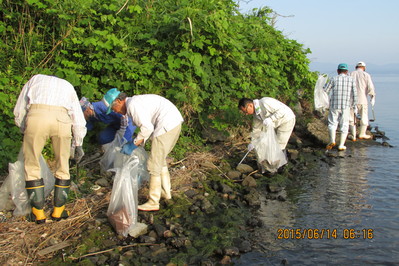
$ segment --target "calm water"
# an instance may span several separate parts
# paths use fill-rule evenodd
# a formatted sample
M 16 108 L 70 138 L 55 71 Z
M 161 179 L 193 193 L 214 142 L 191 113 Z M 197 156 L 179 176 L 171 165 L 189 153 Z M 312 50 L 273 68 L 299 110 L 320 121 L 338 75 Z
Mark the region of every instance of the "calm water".
M 287 201 L 282 203 L 264 200 L 260 210 L 260 215 L 265 225 L 259 231 L 258 250 L 244 255 L 235 264 L 240 265 L 279 265 L 284 259 L 291 265 L 399 265 L 399 80 L 399 76 L 393 76 L 373 75 L 377 93 L 375 111 L 376 120 L 370 125 L 379 127 L 390 138 L 389 143 L 396 147 L 390 148 L 380 145 L 368 147 L 364 146 L 349 148 L 346 152 L 345 158 L 337 159 L 335 165 L 326 167 L 321 164 L 319 169 L 314 173 L 301 178 L 294 188 L 287 188 Z M 285 229 L 286 235 L 279 233 L 279 229 Z M 300 236 L 304 239 L 295 239 Z M 295 229 L 299 229 L 297 235 Z

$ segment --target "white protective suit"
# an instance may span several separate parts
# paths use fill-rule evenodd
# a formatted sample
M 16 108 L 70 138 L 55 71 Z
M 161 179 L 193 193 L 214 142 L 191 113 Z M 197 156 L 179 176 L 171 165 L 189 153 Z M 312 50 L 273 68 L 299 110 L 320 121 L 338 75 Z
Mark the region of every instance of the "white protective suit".
M 357 98 L 358 96 L 357 106 L 358 112 L 361 116 L 360 125 L 361 126 L 367 127 L 369 123 L 368 110 L 368 100 L 366 96 L 375 97 L 375 89 L 370 75 L 361 68 L 359 67 L 355 71 L 351 72 L 351 75 L 354 79 L 356 84 L 357 90 Z M 350 124 L 353 125 L 353 112 L 350 117 Z
M 270 118 L 273 123 L 276 133 L 278 141 L 282 150 L 285 149 L 292 132 L 295 125 L 295 121 L 296 117 L 292 110 L 285 104 L 273 98 L 265 97 L 261 99 L 257 99 L 253 100 L 255 112 L 254 111 L 253 130 L 253 136 L 256 137 L 261 131 L 267 129 L 264 126 L 264 120 Z

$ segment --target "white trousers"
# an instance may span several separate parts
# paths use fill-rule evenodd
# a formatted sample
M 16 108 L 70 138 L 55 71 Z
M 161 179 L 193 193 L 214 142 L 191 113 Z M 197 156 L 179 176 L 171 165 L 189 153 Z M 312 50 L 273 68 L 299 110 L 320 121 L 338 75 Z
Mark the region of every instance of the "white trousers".
M 339 128 L 341 133 L 348 133 L 349 123 L 350 109 L 349 107 L 343 110 L 339 109 L 331 109 L 330 107 L 328 118 L 328 128 L 330 131 L 332 130 L 336 131 L 339 125 Z

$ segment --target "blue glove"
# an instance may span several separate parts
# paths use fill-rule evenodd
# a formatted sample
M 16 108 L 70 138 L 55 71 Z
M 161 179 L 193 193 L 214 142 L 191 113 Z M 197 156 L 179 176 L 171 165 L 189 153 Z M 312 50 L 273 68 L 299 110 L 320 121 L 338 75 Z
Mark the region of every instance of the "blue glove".
M 132 151 L 138 147 L 139 146 L 137 146 L 131 141 L 127 143 L 123 145 L 122 150 L 121 148 L 121 153 L 128 155 L 131 155 Z

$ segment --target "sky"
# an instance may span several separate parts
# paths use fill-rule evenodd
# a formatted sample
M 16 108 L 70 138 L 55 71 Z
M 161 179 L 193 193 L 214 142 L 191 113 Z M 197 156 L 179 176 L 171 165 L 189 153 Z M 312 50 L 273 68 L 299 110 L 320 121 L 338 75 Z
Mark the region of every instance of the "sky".
M 296 40 L 312 51 L 308 56 L 312 63 L 330 63 L 334 64 L 345 63 L 353 67 L 357 62 L 362 61 L 369 65 L 399 64 L 399 0 L 271 0 L 235 0 L 239 5 L 240 13 L 247 13 L 253 9 L 268 6 L 280 15 L 289 17 L 277 17 L 276 28 L 281 31 L 287 38 Z

